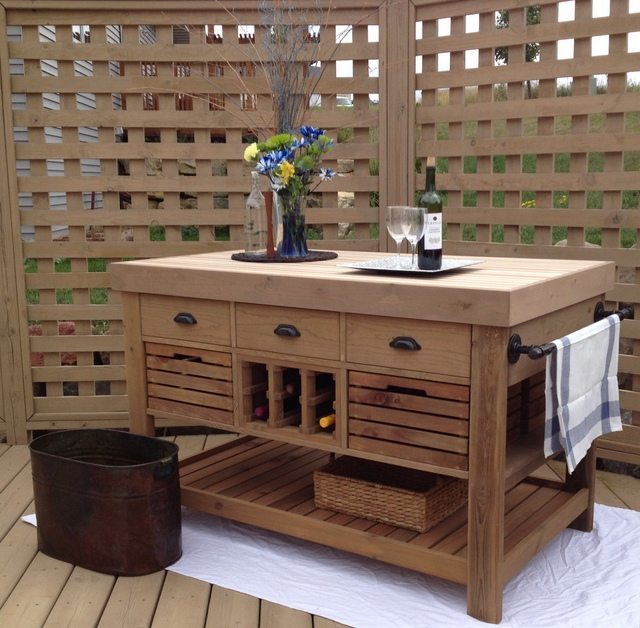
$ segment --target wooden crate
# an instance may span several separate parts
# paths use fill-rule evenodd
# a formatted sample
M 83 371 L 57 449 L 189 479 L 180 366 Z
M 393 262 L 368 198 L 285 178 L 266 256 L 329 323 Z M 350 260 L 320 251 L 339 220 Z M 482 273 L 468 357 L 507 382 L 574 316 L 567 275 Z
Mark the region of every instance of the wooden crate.
M 508 390 L 507 425 L 507 441 L 511 442 L 520 439 L 523 435 L 542 430 L 544 426 L 545 408 L 545 373 L 543 371 L 510 386 Z
M 233 395 L 231 361 L 231 355 L 227 353 L 155 343 L 145 343 L 148 393 L 148 412 L 154 416 L 172 418 L 191 419 L 198 423 L 207 424 L 233 425 Z
M 351 371 L 349 375 L 348 399 L 349 403 L 348 435 L 350 448 L 412 461 L 428 463 L 444 467 L 468 471 L 469 399 L 469 387 L 464 385 Z

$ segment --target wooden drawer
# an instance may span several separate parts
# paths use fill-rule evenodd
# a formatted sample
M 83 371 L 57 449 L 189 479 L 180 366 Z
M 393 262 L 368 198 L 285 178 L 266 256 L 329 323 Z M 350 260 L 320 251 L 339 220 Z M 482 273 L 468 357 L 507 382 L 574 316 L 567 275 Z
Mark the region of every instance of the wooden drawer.
M 236 308 L 237 347 L 249 349 L 257 349 L 276 352 L 286 355 L 290 355 L 338 360 L 340 356 L 339 337 L 339 314 L 332 312 L 242 304 L 238 304 Z
M 141 323 L 143 335 L 179 340 L 186 340 L 211 344 L 230 345 L 230 307 L 227 302 L 154 295 L 141 295 Z M 176 317 L 181 314 L 184 322 L 176 322 Z
M 463 324 L 349 314 L 346 320 L 346 357 L 349 362 L 381 366 L 469 378 L 470 372 L 471 326 Z M 398 339 L 399 349 L 389 345 L 394 339 Z
M 202 424 L 233 425 L 233 392 L 231 358 L 230 353 L 212 351 L 153 343 L 145 343 L 147 380 L 148 412 L 154 416 L 184 419 Z
M 464 471 L 468 470 L 469 404 L 469 386 L 385 375 L 351 371 L 349 375 L 348 404 L 348 449 L 373 453 L 401 460 L 409 460 Z

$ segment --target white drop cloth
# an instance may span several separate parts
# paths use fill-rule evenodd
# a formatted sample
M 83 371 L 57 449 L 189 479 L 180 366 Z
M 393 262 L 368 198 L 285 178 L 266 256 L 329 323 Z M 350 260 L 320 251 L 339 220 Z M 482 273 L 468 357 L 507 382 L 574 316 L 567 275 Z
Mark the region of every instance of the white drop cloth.
M 201 513 L 185 510 L 183 524 L 184 557 L 168 569 L 359 628 L 454 628 L 488 626 L 466 615 L 466 587 L 315 544 L 268 532 Z M 640 628 L 640 512 L 596 505 L 595 525 L 592 534 L 567 529 L 557 537 L 516 576 L 505 586 L 502 627 L 515 628 L 563 627 L 568 628 Z
M 488 627 L 466 614 L 466 592 L 463 586 L 329 548 L 225 520 L 209 514 L 183 509 L 183 556 L 169 570 L 360 628 L 441 628 Z M 567 530 L 561 533 L 516 576 L 505 586 L 502 628 L 640 628 L 640 512 L 597 505 L 593 533 Z

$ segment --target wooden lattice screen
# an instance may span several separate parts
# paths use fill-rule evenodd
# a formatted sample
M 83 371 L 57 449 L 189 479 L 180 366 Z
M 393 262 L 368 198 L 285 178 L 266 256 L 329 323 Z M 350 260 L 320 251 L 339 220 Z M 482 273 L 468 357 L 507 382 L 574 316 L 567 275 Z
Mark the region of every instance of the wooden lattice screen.
M 607 296 L 611 309 L 621 302 L 639 304 L 640 290 L 638 239 L 640 219 L 640 3 L 626 0 L 578 0 L 571 2 L 540 1 L 528 7 L 526 2 L 423 2 L 415 14 L 423 35 L 415 44 L 423 65 L 415 80 L 421 102 L 416 111 L 418 157 L 438 156 L 439 186 L 446 191 L 447 252 L 451 254 L 541 257 L 564 259 L 614 260 L 618 264 L 616 288 Z M 627 412 L 626 420 L 640 426 L 640 381 L 640 319 L 623 322 L 620 363 L 621 401 Z M 640 427 L 625 431 L 624 442 L 618 434 L 602 443 L 602 454 L 625 460 L 633 448 L 640 455 Z
M 258 2 L 203 0 L 115 0 L 109 3 L 85 0 L 0 0 L 0 27 L 8 36 L 0 44 L 4 154 L 8 155 L 2 170 L 0 295 L 7 307 L 0 308 L 0 415 L 11 440 L 25 440 L 30 430 L 86 425 L 115 426 L 127 424 L 121 313 L 118 295 L 109 290 L 107 264 L 114 260 L 241 248 L 244 198 L 250 186 L 242 153 L 253 132 L 272 123 L 272 103 L 260 62 L 263 51 Z M 608 297 L 610 307 L 622 302 L 640 304 L 638 246 L 640 97 L 638 93 L 640 10 L 637 0 L 540 1 L 498 0 L 326 0 L 311 38 L 319 37 L 322 75 L 304 121 L 326 128 L 338 142 L 327 163 L 341 174 L 323 185 L 307 215 L 322 249 L 387 250 L 389 244 L 380 218 L 386 204 L 412 201 L 424 178 L 414 166 L 433 154 L 438 158 L 438 186 L 446 192 L 447 254 L 613 259 L 618 263 L 618 284 Z M 640 321 L 626 321 L 621 362 L 624 407 L 637 418 L 640 405 Z M 627 431 L 611 457 L 625 458 L 640 448 L 639 429 Z M 299 6 L 313 7 L 312 0 L 300 0 Z
M 242 152 L 255 136 L 265 138 L 273 122 L 271 98 L 263 70 L 265 29 L 259 27 L 264 16 L 252 2 L 128 2 L 125 11 L 109 3 L 40 2 L 23 10 L 18 2 L 6 4 L 7 53 L 3 70 L 7 83 L 4 104 L 15 142 L 15 191 L 9 202 L 20 223 L 29 332 L 28 347 L 35 396 L 19 431 L 85 425 L 125 425 L 127 404 L 124 378 L 121 311 L 118 295 L 110 291 L 107 264 L 115 260 L 242 248 L 244 202 L 250 186 Z M 371 161 L 377 157 L 378 79 L 369 75 L 370 59 L 378 59 L 378 43 L 369 43 L 369 26 L 378 24 L 377 3 L 362 3 L 359 9 L 335 9 L 322 13 L 308 9 L 312 37 L 321 42 L 312 72 L 322 72 L 304 122 L 325 128 L 338 144 L 325 162 L 342 175 L 320 187 L 306 218 L 323 248 L 377 249 L 377 178 Z M 347 62 L 349 75 L 337 78 L 336 64 Z

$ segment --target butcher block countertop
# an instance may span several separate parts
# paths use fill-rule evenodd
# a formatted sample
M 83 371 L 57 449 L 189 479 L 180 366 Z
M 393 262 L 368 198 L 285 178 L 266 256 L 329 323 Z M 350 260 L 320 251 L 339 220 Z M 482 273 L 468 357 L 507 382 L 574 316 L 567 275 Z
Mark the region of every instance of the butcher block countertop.
M 230 251 L 203 254 L 150 259 L 109 265 L 113 288 L 121 291 L 154 294 L 173 294 L 178 296 L 275 305 L 357 313 L 375 313 L 379 315 L 504 327 L 510 327 L 608 291 L 614 286 L 615 263 L 600 261 L 505 258 L 472 258 L 481 262 L 457 270 L 441 273 L 373 272 L 347 268 L 342 265 L 390 256 L 388 254 L 364 252 L 339 252 L 336 260 L 302 263 L 252 263 L 232 260 Z

